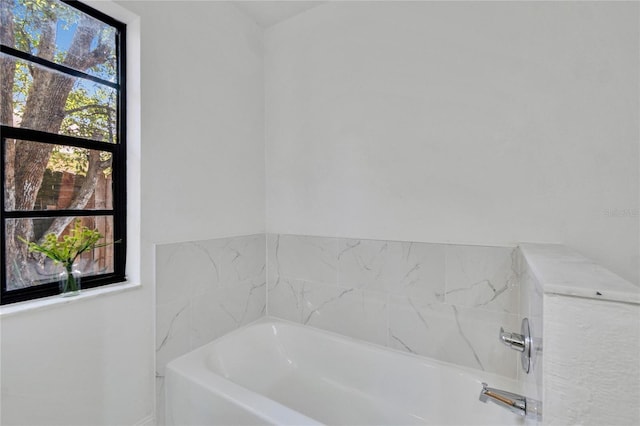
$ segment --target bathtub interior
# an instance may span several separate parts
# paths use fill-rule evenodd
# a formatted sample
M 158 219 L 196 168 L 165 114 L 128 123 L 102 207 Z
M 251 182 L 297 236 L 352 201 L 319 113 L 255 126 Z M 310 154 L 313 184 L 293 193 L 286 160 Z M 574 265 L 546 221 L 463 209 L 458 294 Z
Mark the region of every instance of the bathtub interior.
M 224 336 L 190 354 L 190 366 L 200 363 L 202 370 L 188 368 L 183 364 L 181 380 L 190 374 L 202 380 L 205 375 L 218 384 L 218 389 L 224 388 L 224 399 L 236 407 L 246 406 L 265 423 L 292 423 L 274 413 L 286 407 L 310 420 L 303 423 L 388 425 L 409 424 L 463 424 L 510 425 L 525 424 L 521 418 L 493 404 L 484 404 L 477 400 L 482 381 L 487 381 L 493 385 L 513 389 L 517 384 L 514 380 L 421 357 L 344 337 L 336 334 L 272 318 L 265 318 Z M 175 373 L 181 370 L 180 363 L 173 362 L 168 369 Z M 256 409 L 255 401 L 262 401 L 262 409 Z M 246 404 L 247 398 L 254 399 L 254 404 Z M 274 402 L 270 406 L 262 398 Z
M 358 368 L 352 368 L 349 354 L 334 341 L 311 342 L 310 336 L 299 334 L 297 343 L 291 345 L 293 337 L 286 326 L 264 323 L 248 331 L 257 335 L 259 342 L 252 345 L 242 338 L 227 342 L 214 349 L 207 360 L 211 369 L 231 381 L 303 414 L 326 424 L 422 424 L 422 418 L 407 408 L 416 405 L 414 400 L 416 395 L 397 388 L 396 383 L 404 379 L 395 371 L 386 371 L 379 374 L 370 374 L 376 367 L 364 356 Z M 323 346 L 320 350 L 326 355 L 320 363 L 312 353 L 319 343 Z M 386 393 L 394 394 L 406 398 L 384 398 L 379 389 L 386 389 Z M 255 354 L 260 354 L 261 360 L 256 363 Z M 239 356 L 238 349 L 246 355 Z

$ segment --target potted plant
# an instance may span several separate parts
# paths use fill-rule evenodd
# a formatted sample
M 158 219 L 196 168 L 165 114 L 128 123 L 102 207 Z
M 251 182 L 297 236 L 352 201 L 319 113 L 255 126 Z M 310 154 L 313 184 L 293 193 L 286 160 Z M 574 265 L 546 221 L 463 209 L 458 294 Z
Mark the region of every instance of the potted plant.
M 80 284 L 81 272 L 74 268 L 74 263 L 79 256 L 84 252 L 109 245 L 110 243 L 97 243 L 103 236 L 99 231 L 83 226 L 80 219 L 77 219 L 69 234 L 63 236 L 60 241 L 55 233 L 46 234 L 41 244 L 34 242 L 30 242 L 19 236 L 20 240 L 27 244 L 30 252 L 38 252 L 43 254 L 57 263 L 62 264 L 64 270 L 60 275 L 60 290 L 63 296 L 71 296 L 79 294 L 80 290 Z

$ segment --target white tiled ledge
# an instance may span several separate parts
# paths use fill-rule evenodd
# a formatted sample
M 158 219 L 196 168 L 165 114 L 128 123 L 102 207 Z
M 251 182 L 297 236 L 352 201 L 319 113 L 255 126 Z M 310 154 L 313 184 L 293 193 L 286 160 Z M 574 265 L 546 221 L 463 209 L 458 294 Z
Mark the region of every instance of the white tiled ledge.
M 111 295 L 140 288 L 142 284 L 136 283 L 117 283 L 90 289 L 82 290 L 79 295 L 71 297 L 62 297 L 59 295 L 33 300 L 15 303 L 10 305 L 0 307 L 0 317 L 6 317 L 16 315 L 23 313 L 38 311 L 53 308 L 72 303 L 76 303 L 84 300 Z
M 556 244 L 537 244 L 523 243 L 519 246 L 522 253 L 533 273 L 542 286 L 545 294 L 554 294 L 636 304 L 640 304 L 640 287 L 635 285 L 578 253 L 562 245 Z

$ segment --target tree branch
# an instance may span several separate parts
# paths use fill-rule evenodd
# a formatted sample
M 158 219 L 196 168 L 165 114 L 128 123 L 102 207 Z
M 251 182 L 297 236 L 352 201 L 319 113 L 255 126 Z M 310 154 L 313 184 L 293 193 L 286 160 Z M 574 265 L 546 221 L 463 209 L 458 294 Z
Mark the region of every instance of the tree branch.
M 106 61 L 110 52 L 110 48 L 100 41 L 94 50 L 90 50 L 91 43 L 99 30 L 99 25 L 98 21 L 89 18 L 83 15 L 80 20 L 74 38 L 63 63 L 65 65 L 83 71 L 93 67 Z
M 48 60 L 53 61 L 55 52 L 56 41 L 57 31 L 57 21 L 54 15 L 41 23 L 42 27 L 42 32 L 40 40 L 38 44 L 38 56 Z

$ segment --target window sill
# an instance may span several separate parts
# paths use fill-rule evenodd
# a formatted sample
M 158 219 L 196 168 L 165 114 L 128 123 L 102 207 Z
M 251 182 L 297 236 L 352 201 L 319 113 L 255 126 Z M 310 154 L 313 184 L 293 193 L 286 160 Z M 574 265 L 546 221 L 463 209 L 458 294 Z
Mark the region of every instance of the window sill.
M 100 287 L 82 290 L 79 295 L 72 297 L 62 297 L 59 295 L 2 306 L 0 308 L 0 318 L 16 315 L 23 313 L 38 311 L 47 309 L 98 297 L 120 293 L 141 288 L 141 284 L 137 283 L 118 283 L 107 285 Z

